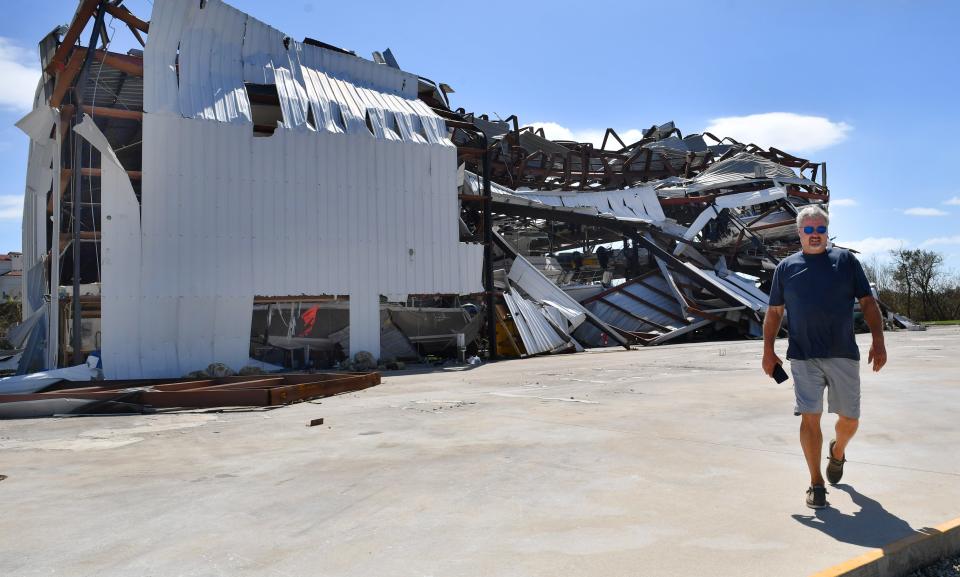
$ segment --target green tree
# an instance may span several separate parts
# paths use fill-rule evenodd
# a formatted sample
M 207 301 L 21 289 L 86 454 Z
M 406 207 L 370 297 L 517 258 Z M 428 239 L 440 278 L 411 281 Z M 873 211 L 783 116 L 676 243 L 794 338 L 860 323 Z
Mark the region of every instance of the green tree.
M 908 317 L 914 318 L 916 300 L 919 300 L 918 320 L 931 320 L 945 311 L 938 311 L 936 292 L 944 280 L 942 271 L 943 257 L 939 253 L 921 249 L 901 249 L 891 251 L 893 272 L 892 279 L 897 290 L 905 297 L 906 313 Z

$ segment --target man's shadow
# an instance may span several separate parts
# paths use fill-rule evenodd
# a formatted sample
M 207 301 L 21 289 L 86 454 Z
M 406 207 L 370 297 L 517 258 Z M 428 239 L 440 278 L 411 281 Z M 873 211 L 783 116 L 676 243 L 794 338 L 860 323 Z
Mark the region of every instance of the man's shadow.
M 791 515 L 795 520 L 809 527 L 817 529 L 839 541 L 866 547 L 881 548 L 908 536 L 927 532 L 927 530 L 915 530 L 904 520 L 887 511 L 880 503 L 861 494 L 847 484 L 839 484 L 831 487 L 835 490 L 840 490 L 849 494 L 854 504 L 861 509 L 850 516 L 830 507 L 818 510 L 812 515 Z

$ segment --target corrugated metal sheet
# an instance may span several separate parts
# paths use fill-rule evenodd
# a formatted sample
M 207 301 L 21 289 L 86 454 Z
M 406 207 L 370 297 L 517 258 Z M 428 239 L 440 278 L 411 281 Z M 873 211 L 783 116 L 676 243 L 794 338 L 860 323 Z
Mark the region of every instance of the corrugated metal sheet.
M 571 331 L 577 328 L 586 318 L 582 305 L 569 296 L 561 289 L 547 278 L 523 257 L 518 255 L 512 263 L 508 278 L 536 301 L 548 303 L 564 317 L 571 327 Z
M 140 280 L 138 270 L 141 257 L 140 207 L 130 180 L 105 137 L 90 117 L 85 115 L 83 121 L 73 129 L 101 153 L 101 244 L 102 248 L 101 263 L 101 335 L 101 357 L 107 378 L 135 378 L 141 375 L 139 340 L 142 330 L 140 319 Z M 136 354 L 131 354 L 127 345 L 134 342 Z
M 647 222 L 659 222 L 664 220 L 665 216 L 657 198 L 656 192 L 652 185 L 612 191 L 584 192 L 565 191 L 551 192 L 516 192 L 518 195 L 554 206 L 563 206 L 572 208 L 593 207 L 601 214 L 610 214 L 622 219 L 637 219 Z
M 174 0 L 155 4 L 145 56 L 145 113 L 144 118 L 140 297 L 133 281 L 115 280 L 116 290 L 140 301 L 141 342 L 116 343 L 115 355 L 140 355 L 142 376 L 176 376 L 218 361 L 235 367 L 247 361 L 253 295 L 349 294 L 351 319 L 350 348 L 380 354 L 379 296 L 418 293 L 462 294 L 481 291 L 482 247 L 458 243 L 455 149 L 446 138 L 442 123 L 420 104 L 405 100 L 416 96 L 416 82 L 406 88 L 410 75 L 388 67 L 291 41 L 288 52 L 279 33 L 215 0 L 200 9 L 197 2 Z M 407 109 L 430 125 L 420 140 L 379 137 L 366 128 L 336 132 L 320 121 L 321 102 L 310 98 L 320 130 L 306 130 L 301 70 L 293 53 L 318 66 L 328 62 L 331 70 L 310 69 L 327 79 L 328 108 L 344 110 L 358 102 Z M 237 95 L 243 79 L 268 79 L 271 70 L 285 111 L 285 124 L 269 137 L 255 137 Z M 173 68 L 178 46 L 181 65 L 179 85 Z M 242 45 L 234 36 L 245 21 Z M 342 78 L 354 78 L 366 85 L 359 87 Z
M 41 100 L 36 100 L 34 109 L 15 124 L 30 138 L 23 210 L 22 243 L 22 269 L 27 272 L 43 261 L 48 251 L 47 228 L 47 194 L 51 189 L 54 173 L 52 165 L 56 151 L 56 141 L 50 137 L 55 121 L 55 112 Z M 39 278 L 34 275 L 24 274 L 21 278 L 21 287 L 23 307 L 23 318 L 27 318 L 40 308 L 44 295 L 47 291 L 42 274 Z
M 216 0 L 207 1 L 205 8 L 201 8 L 201 2 L 190 2 L 180 35 L 179 60 L 179 108 L 185 117 L 230 122 L 251 123 L 251 109 L 244 83 L 244 67 L 241 57 L 241 49 L 244 44 L 247 15 Z M 173 26 L 173 21 L 161 20 L 159 24 L 151 23 L 151 27 L 157 25 L 161 27 Z
M 695 178 L 691 179 L 685 188 L 689 192 L 700 192 L 716 188 L 727 187 L 753 182 L 763 179 L 772 179 L 782 183 L 787 183 L 809 185 L 816 185 L 812 181 L 799 176 L 791 169 L 751 153 L 740 152 L 728 159 L 711 165 Z
M 664 332 L 655 326 L 660 325 L 673 330 L 686 326 L 687 322 L 682 321 L 683 315 L 678 304 L 669 294 L 670 289 L 662 276 L 656 275 L 643 279 L 644 284 L 634 283 L 624 285 L 620 290 L 607 295 L 601 300 L 592 301 L 586 307 L 609 325 L 633 332 L 653 333 Z M 576 334 L 581 340 L 595 344 L 600 343 L 600 331 L 591 326 L 584 325 Z M 631 315 L 651 321 L 657 325 L 646 324 Z M 628 314 L 619 309 L 623 309 L 633 314 Z M 672 316 L 662 311 L 668 311 Z
M 155 47 L 151 38 L 145 54 L 145 63 L 169 66 L 171 55 L 179 60 L 178 110 L 184 117 L 248 124 L 252 122 L 252 109 L 244 86 L 244 82 L 276 86 L 285 127 L 373 135 L 380 139 L 452 145 L 448 140 L 445 123 L 417 98 L 417 76 L 357 57 L 294 41 L 281 32 L 218 0 L 210 0 L 201 8 L 200 3 L 183 0 L 171 0 L 163 4 L 179 4 L 155 8 L 151 27 L 163 30 Z M 146 105 L 147 112 L 174 112 L 170 104 L 173 90 L 151 90 L 151 97 Z M 156 81 L 169 82 L 167 71 L 151 71 L 150 77 Z M 179 56 L 173 52 L 174 40 L 178 40 Z M 308 112 L 312 112 L 314 120 L 311 126 Z
M 551 352 L 563 347 L 567 342 L 553 327 L 547 317 L 537 305 L 525 299 L 517 293 L 507 288 L 504 292 L 504 299 L 512 316 L 514 323 L 517 328 L 527 354 L 533 355 Z
M 731 294 L 736 294 L 738 297 L 747 302 L 752 310 L 764 312 L 765 314 L 768 304 L 769 296 L 761 290 L 751 281 L 731 272 L 725 276 L 721 276 L 714 271 L 704 270 L 704 273 L 711 276 L 726 287 Z

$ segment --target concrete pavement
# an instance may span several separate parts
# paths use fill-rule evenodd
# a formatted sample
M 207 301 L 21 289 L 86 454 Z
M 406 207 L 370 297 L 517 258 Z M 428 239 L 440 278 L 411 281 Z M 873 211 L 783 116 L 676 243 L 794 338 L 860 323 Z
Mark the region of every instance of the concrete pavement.
M 501 362 L 465 370 L 385 375 L 382 386 L 352 394 L 271 410 L 0 422 L 0 498 L 0 575 L 141 576 L 466 576 L 807 575 L 960 515 L 960 327 L 887 334 L 890 363 L 879 375 L 863 370 L 863 421 L 849 449 L 845 483 L 829 490 L 830 509 L 815 513 L 802 505 L 808 478 L 799 445 L 790 384 L 778 385 L 760 373 L 760 342 L 681 344 L 630 351 L 614 350 Z M 326 418 L 323 427 L 304 426 L 317 416 Z M 866 334 L 858 339 L 866 358 Z

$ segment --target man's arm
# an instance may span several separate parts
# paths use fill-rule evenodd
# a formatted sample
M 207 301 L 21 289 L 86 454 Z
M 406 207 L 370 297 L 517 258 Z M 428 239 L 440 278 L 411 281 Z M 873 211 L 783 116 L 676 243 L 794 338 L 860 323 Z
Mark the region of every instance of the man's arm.
M 887 354 L 885 348 L 883 329 L 883 321 L 879 306 L 876 300 L 873 296 L 866 296 L 859 299 L 860 307 L 866 322 L 870 329 L 872 336 L 872 343 L 869 352 L 868 359 L 868 363 L 872 363 L 873 372 L 879 371 L 885 364 L 887 360 Z
M 780 329 L 785 309 L 783 305 L 777 306 L 769 305 L 764 319 L 763 328 L 763 335 L 764 343 L 762 363 L 763 370 L 768 376 L 772 376 L 773 371 L 778 364 L 782 365 L 783 361 L 775 354 L 775 341 Z

